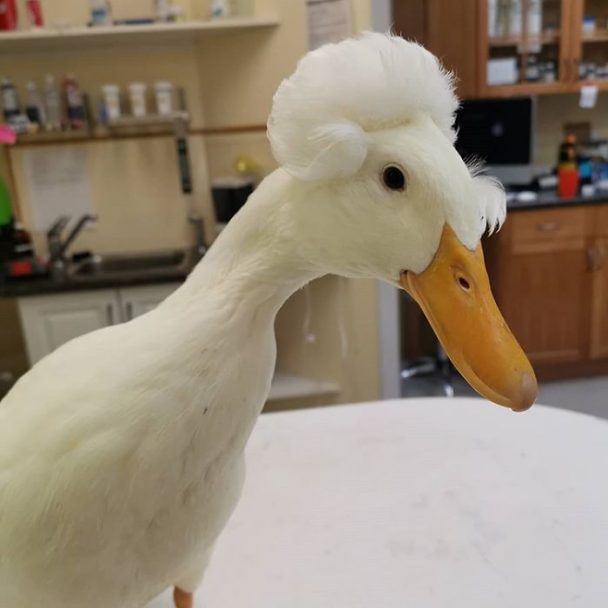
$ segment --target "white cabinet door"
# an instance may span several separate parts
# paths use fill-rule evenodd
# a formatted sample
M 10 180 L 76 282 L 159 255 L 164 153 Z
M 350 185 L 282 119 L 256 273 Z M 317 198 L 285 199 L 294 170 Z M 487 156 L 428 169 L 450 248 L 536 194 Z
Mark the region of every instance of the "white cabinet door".
M 176 289 L 179 287 L 180 283 L 171 283 L 121 289 L 120 294 L 122 316 L 123 320 L 128 321 L 152 310 Z
M 119 298 L 115 290 L 100 290 L 99 291 L 77 292 L 21 298 L 18 300 L 18 304 L 29 360 L 32 365 L 64 343 L 74 338 L 97 329 L 120 322 Z

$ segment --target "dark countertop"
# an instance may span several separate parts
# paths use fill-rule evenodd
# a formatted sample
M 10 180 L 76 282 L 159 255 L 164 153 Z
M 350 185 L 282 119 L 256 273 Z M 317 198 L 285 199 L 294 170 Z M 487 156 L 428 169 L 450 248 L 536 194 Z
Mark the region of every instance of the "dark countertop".
M 538 192 L 536 200 L 522 202 L 515 200 L 508 200 L 507 207 L 509 211 L 528 210 L 535 210 L 554 207 L 563 207 L 583 205 L 589 205 L 604 204 L 608 203 L 608 191 L 599 191 L 592 196 L 578 196 L 570 198 L 560 198 L 555 191 Z
M 144 270 L 137 272 L 102 273 L 85 276 L 72 277 L 63 281 L 56 281 L 46 276 L 41 278 L 23 278 L 0 281 L 0 297 L 9 298 L 16 298 L 48 294 L 54 294 L 101 289 L 108 289 L 132 287 L 175 282 L 181 282 L 186 278 L 193 266 L 191 264 L 177 267 Z

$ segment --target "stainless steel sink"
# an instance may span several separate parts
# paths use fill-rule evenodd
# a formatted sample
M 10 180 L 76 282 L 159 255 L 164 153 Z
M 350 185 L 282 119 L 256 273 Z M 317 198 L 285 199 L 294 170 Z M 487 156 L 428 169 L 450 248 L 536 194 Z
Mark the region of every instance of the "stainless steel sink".
M 187 265 L 187 252 L 179 250 L 164 251 L 129 255 L 118 255 L 96 256 L 83 261 L 74 263 L 69 270 L 69 274 L 75 277 L 97 275 L 135 274 L 157 272 L 162 270 L 179 269 Z

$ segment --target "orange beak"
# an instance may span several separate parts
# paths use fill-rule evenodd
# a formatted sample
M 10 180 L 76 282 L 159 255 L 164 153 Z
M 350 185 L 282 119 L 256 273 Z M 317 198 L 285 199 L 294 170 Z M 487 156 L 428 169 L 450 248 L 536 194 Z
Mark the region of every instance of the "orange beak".
M 428 267 L 423 273 L 403 272 L 400 279 L 401 285 L 420 305 L 438 338 L 456 368 L 478 393 L 489 400 L 517 411 L 525 411 L 535 402 L 538 390 L 535 374 L 525 354 L 506 324 L 492 295 L 486 270 L 481 245 L 471 252 L 462 245 L 451 228 L 446 223 L 436 255 Z

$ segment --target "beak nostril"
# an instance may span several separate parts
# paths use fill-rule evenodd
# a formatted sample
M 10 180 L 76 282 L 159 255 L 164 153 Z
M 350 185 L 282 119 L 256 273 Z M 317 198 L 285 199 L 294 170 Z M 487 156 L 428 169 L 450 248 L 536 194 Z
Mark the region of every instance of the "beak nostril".
M 463 276 L 459 276 L 457 279 L 459 284 L 463 290 L 468 291 L 470 290 L 470 283 Z

